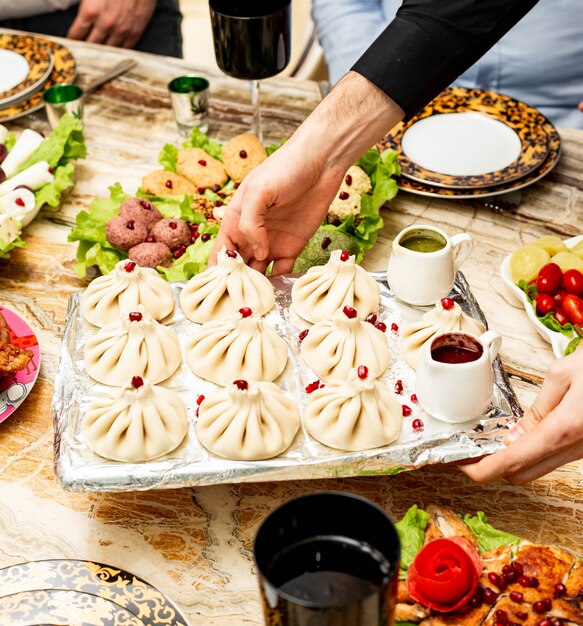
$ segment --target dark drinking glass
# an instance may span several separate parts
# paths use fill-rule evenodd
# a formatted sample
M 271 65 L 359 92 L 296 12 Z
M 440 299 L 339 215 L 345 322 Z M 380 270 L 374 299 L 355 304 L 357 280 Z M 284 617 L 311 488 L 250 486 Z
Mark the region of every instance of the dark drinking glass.
M 281 72 L 288 65 L 290 57 L 290 8 L 291 0 L 209 0 L 216 59 L 221 70 L 231 77 L 250 80 L 253 112 L 253 131 L 262 141 L 259 88 L 259 80 L 271 77 Z

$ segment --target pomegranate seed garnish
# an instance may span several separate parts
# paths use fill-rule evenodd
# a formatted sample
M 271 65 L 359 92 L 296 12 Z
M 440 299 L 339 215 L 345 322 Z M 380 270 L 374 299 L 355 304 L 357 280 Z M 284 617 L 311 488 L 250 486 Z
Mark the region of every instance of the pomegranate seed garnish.
M 149 201 L 143 199 L 139 201 L 140 206 L 145 210 L 152 210 L 153 208 Z
M 241 391 L 245 391 L 248 389 L 248 385 L 247 381 L 243 380 L 236 380 L 232 383 Z
M 504 580 L 508 583 L 511 583 L 515 581 L 518 577 L 518 573 L 512 569 L 510 569 L 510 571 L 505 572 L 503 575 Z
M 526 620 L 528 617 L 528 613 L 521 611 L 515 613 L 515 617 L 521 620 Z
M 534 588 L 538 588 L 539 586 L 539 582 L 538 578 L 534 577 L 530 577 L 529 580 L 529 587 Z
M 149 243 L 151 243 L 155 242 L 155 238 L 151 235 L 148 235 L 145 241 Z
M 358 314 L 356 310 L 352 307 L 347 305 L 343 307 L 343 311 L 344 315 L 350 319 L 352 319 L 356 318 Z
M 18 206 L 23 207 L 25 206 L 25 202 L 20 197 L 16 199 L 15 202 Z
M 320 384 L 320 382 L 318 381 L 314 381 L 306 386 L 305 389 L 306 393 L 309 394 L 315 391 L 319 388 Z
M 385 331 L 386 333 L 387 328 L 386 324 L 383 322 L 377 322 L 379 323 L 375 324 L 375 328 L 379 330 L 384 333 Z
M 239 313 L 241 314 L 242 318 L 246 318 L 251 316 L 252 314 L 252 309 L 248 307 L 243 307 L 239 309 Z
M 49 166 L 48 171 L 50 174 L 54 174 L 54 169 L 53 167 L 50 167 Z
M 543 601 L 536 601 L 532 606 L 533 609 L 536 613 L 541 614 L 545 613 L 546 611 L 545 605 Z
M 491 572 L 488 574 L 488 578 L 490 582 L 501 590 L 502 590 L 506 587 L 506 583 L 502 577 L 496 573 L 495 572 Z
M 220 192 L 217 193 L 218 197 L 223 199 L 227 197 L 227 194 Z
M 498 624 L 507 625 L 509 622 L 508 616 L 506 612 L 502 610 L 496 610 L 495 613 L 495 619 Z
M 124 270 L 129 273 L 133 272 L 136 266 L 136 263 L 132 261 L 128 261 L 125 265 Z
M 523 594 L 520 592 L 516 591 L 512 591 L 510 594 L 510 598 L 513 602 L 518 603 L 522 603 L 523 601 Z
M 324 237 L 322 240 L 321 244 L 321 248 L 323 249 L 327 249 L 331 242 L 331 238 L 329 237 Z
M 186 249 L 184 246 L 180 246 L 172 253 L 172 257 L 175 259 L 177 259 L 184 255 Z
M 129 321 L 134 322 L 139 321 L 137 322 L 142 321 L 143 316 L 142 313 L 138 312 L 132 312 L 130 313 L 129 314 Z
M 348 251 L 344 250 L 342 250 L 340 256 L 340 260 L 345 262 L 348 261 L 350 256 Z
M 245 150 L 241 150 L 239 153 L 240 158 L 245 159 L 247 158 L 247 152 Z
M 195 241 L 200 237 L 200 233 L 194 231 L 191 237 L 191 242 Z
M 351 186 L 352 184 L 352 176 L 348 174 L 347 174 L 345 178 L 345 182 L 347 186 Z
M 416 395 L 417 394 L 412 394 L 410 398 L 411 402 L 416 404 L 417 402 L 418 404 L 418 399 Z
M 205 396 L 201 394 L 197 397 L 196 402 L 196 403 L 199 407 L 205 399 Z
M 555 619 L 551 620 L 551 626 L 563 626 L 563 622 L 559 619 Z
M 218 200 L 214 202 L 214 206 L 217 207 L 223 206 L 223 204 L 224 204 L 222 200 Z
M 411 415 L 412 414 L 412 410 L 409 406 L 405 405 L 402 405 L 402 415 L 405 417 L 407 417 Z
M 413 420 L 412 425 L 413 430 L 418 431 L 419 431 L 423 430 L 424 426 L 424 424 L 422 420 L 418 418 L 415 418 L 417 419 Z
M 207 233 L 205 233 L 201 235 L 201 240 L 204 242 L 209 241 L 211 237 L 211 235 Z
M 551 611 L 552 609 L 552 599 L 550 598 L 544 598 L 542 601 L 544 607 L 547 612 Z
M 394 390 L 396 394 L 401 395 L 403 392 L 403 383 L 401 379 L 400 379 L 396 381 L 395 385 Z
M 498 595 L 496 592 L 489 588 L 485 588 L 484 591 L 484 601 L 486 604 L 493 605 L 496 601 L 498 597 Z
M 173 221 L 172 221 L 168 223 L 169 228 L 173 230 L 175 230 L 177 227 L 177 223 Z
M 136 389 L 140 388 L 144 383 L 143 379 L 139 376 L 133 376 L 131 382 L 132 387 Z
M 567 590 L 566 586 L 562 583 L 557 583 L 554 588 L 555 596 L 556 598 L 564 596 L 567 592 Z
M 320 384 L 319 387 L 320 389 L 325 387 L 325 384 Z
M 399 327 L 396 323 L 392 323 L 391 326 L 391 331 L 395 333 L 397 333 L 399 329 Z
M 199 162 L 198 163 L 202 166 L 206 166 L 207 164 L 206 160 L 202 159 L 201 159 L 197 161 Z
M 226 250 L 226 255 L 231 258 L 236 258 L 237 256 L 237 252 L 232 250 Z
M 135 221 L 133 220 L 128 220 L 130 221 L 126 222 L 126 228 L 130 230 L 134 230 L 135 225 Z
M 362 380 L 366 379 L 368 376 L 368 367 L 362 365 L 358 367 L 357 373 L 358 377 Z
M 212 187 L 212 189 L 215 193 L 219 191 L 221 187 L 219 184 L 214 184 Z
M 301 343 L 309 333 L 309 329 L 306 329 L 302 331 L 299 333 L 298 339 L 299 337 L 299 342 Z
M 167 181 L 166 179 L 165 186 L 170 189 L 174 188 L 173 187 L 173 183 L 172 180 L 168 179 Z
M 198 187 L 197 190 L 200 195 L 203 195 L 205 193 L 206 189 L 205 187 Z
M 374 325 L 375 324 L 376 324 L 378 318 L 376 314 L 374 313 L 372 313 L 367 316 L 366 321 Z
M 191 223 L 193 224 L 189 224 L 189 226 L 190 230 L 195 232 L 198 231 L 199 225 L 195 223 Z
M 508 564 L 507 564 L 503 566 L 502 570 L 502 574 L 504 574 L 508 572 L 513 570 L 513 568 Z
M 339 193 L 339 199 L 342 200 L 347 200 L 349 197 L 349 193 L 345 191 L 343 191 Z
M 455 303 L 452 299 L 448 298 L 442 298 L 441 300 L 441 304 L 444 309 L 449 310 L 453 308 Z
M 483 602 L 483 589 L 479 586 L 469 602 L 469 605 L 473 608 L 477 608 L 481 606 Z
M 552 626 L 552 622 L 551 619 L 547 618 L 544 618 L 544 619 L 539 622 L 538 621 L 538 626 Z
M 523 567 L 521 563 L 517 561 L 513 561 L 511 564 L 511 567 L 520 575 L 522 575 L 524 572 Z
M 235 183 L 234 187 L 236 188 L 234 189 L 238 189 L 240 185 L 240 183 Z

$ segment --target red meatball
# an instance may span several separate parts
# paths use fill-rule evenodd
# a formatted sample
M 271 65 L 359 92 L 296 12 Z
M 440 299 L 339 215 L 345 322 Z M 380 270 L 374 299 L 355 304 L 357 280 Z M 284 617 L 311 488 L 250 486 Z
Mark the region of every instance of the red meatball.
M 125 200 L 121 205 L 119 211 L 119 215 L 127 219 L 132 219 L 140 223 L 145 225 L 148 230 L 152 228 L 156 222 L 157 222 L 163 218 L 160 212 L 149 200 L 142 198 L 135 197 Z
M 106 223 L 105 230 L 106 238 L 112 246 L 121 250 L 128 250 L 136 245 L 145 241 L 148 235 L 148 229 L 144 224 L 132 219 L 127 219 L 124 217 L 118 216 L 110 220 Z
M 190 244 L 191 232 L 189 227 L 185 220 L 177 218 L 164 218 L 156 223 L 150 232 L 156 241 L 165 243 L 172 251 L 180 246 L 187 246 Z
M 172 261 L 172 256 L 170 248 L 166 244 L 158 242 L 146 242 L 135 246 L 129 250 L 129 259 L 135 262 L 142 267 L 146 267 L 155 268 L 159 266 L 169 266 Z

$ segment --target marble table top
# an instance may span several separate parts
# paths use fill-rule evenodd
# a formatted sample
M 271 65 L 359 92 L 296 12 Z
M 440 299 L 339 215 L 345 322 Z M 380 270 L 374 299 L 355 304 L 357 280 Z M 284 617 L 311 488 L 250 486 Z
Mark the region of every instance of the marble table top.
M 76 43 L 70 45 L 77 58 L 81 84 L 126 56 L 135 56 L 139 66 L 98 91 L 87 102 L 85 124 L 89 157 L 78 164 L 77 183 L 58 211 L 45 209 L 25 232 L 26 249 L 13 252 L 11 262 L 0 261 L 0 303 L 20 313 L 37 331 L 44 359 L 38 382 L 18 413 L 0 425 L 0 566 L 45 558 L 86 558 L 128 569 L 166 591 L 196 626 L 235 626 L 263 624 L 250 549 L 258 524 L 270 510 L 291 497 L 321 489 L 347 490 L 367 496 L 397 518 L 412 504 L 445 503 L 460 512 L 484 510 L 494 524 L 532 540 L 560 545 L 575 550 L 583 545 L 583 461 L 572 463 L 533 483 L 518 487 L 503 482 L 482 486 L 473 483 L 454 467 L 435 467 L 393 476 L 319 481 L 229 485 L 202 488 L 118 494 L 83 494 L 63 492 L 53 476 L 52 383 L 58 363 L 58 350 L 68 297 L 86 285 L 73 273 L 75 246 L 66 242 L 77 211 L 87 207 L 94 195 L 107 195 L 107 186 L 118 180 L 128 191 L 138 187 L 142 175 L 153 169 L 160 145 L 178 139 L 166 90 L 168 80 L 186 71 L 198 70 L 179 60 Z M 377 243 L 364 262 L 368 269 L 384 269 L 392 239 L 405 226 L 418 221 L 439 225 L 450 233 L 470 231 L 477 247 L 463 269 L 492 327 L 504 336 L 501 356 L 522 404 L 531 403 L 553 356 L 550 348 L 529 325 L 523 311 L 511 302 L 498 274 L 500 259 L 514 248 L 546 233 L 569 237 L 583 231 L 583 132 L 561 131 L 565 149 L 558 167 L 546 178 L 524 191 L 522 204 L 516 213 L 496 213 L 477 204 L 422 198 L 402 193 L 382 212 L 386 223 Z M 265 83 L 263 112 L 267 141 L 288 137 L 321 98 L 317 83 L 275 78 Z M 252 115 L 246 83 L 211 74 L 211 134 L 223 139 L 249 128 Z M 14 129 L 48 129 L 43 114 L 7 125 Z

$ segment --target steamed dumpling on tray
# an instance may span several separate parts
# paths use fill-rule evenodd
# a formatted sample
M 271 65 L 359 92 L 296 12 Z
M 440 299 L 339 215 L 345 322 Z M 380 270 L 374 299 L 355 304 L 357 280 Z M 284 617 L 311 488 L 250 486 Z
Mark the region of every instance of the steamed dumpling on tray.
M 200 405 L 196 429 L 198 439 L 202 445 L 212 453 L 222 457 L 234 460 L 252 461 L 271 458 L 284 452 L 291 444 L 300 426 L 300 417 L 294 401 L 284 395 L 276 384 L 269 382 L 254 382 L 243 380 L 235 380 L 225 388 L 204 400 Z
M 85 370 L 95 381 L 112 386 L 118 386 L 121 381 L 125 380 L 130 372 L 148 379 L 153 385 L 170 377 L 179 367 L 182 359 L 177 335 L 173 330 L 159 323 L 150 316 L 142 305 L 138 305 L 130 312 L 126 311 L 119 320 L 103 327 L 91 338 L 87 341 L 85 348 Z
M 292 301 L 295 311 L 304 319 L 313 323 L 318 322 L 345 306 L 353 307 L 358 311 L 360 319 L 365 319 L 370 314 L 378 311 L 380 300 L 380 289 L 378 283 L 361 267 L 355 263 L 355 257 L 342 250 L 336 250 L 331 253 L 329 261 L 324 266 L 316 266 L 311 268 L 295 282 L 292 288 Z
M 163 319 L 173 312 L 175 303 L 171 286 L 153 269 L 140 267 L 135 262 L 128 260 L 123 260 L 116 264 L 115 269 L 109 274 L 95 279 L 89 286 L 84 293 L 81 300 L 81 307 L 83 316 L 87 321 L 96 326 L 101 327 L 118 320 L 122 312 L 132 310 L 139 305 L 143 305 L 146 311 L 157 320 Z
M 204 324 L 187 341 L 185 350 L 188 363 L 195 374 L 218 385 L 227 385 L 232 379 L 241 378 L 262 381 L 273 381 L 284 371 L 288 357 L 287 344 L 279 335 L 248 307 L 244 307 L 226 320 L 211 321 Z
M 346 378 L 351 370 L 359 365 L 363 365 L 380 375 L 389 367 L 391 359 L 386 335 L 372 324 L 359 319 L 357 311 L 349 306 L 345 306 L 334 314 L 315 324 L 302 341 L 300 349 L 301 355 L 309 367 L 323 380 Z
M 162 387 L 154 386 L 139 376 L 134 376 L 128 384 L 122 388 L 117 396 L 108 398 L 100 398 L 90 403 L 83 418 L 82 427 L 83 437 L 93 452 L 109 460 L 136 463 L 151 460 L 167 454 L 177 448 L 183 440 L 187 431 L 187 418 L 184 404 L 176 392 Z
M 388 445 L 398 438 L 402 424 L 402 406 L 388 390 L 386 384 L 375 379 L 375 372 L 370 371 L 366 366 L 360 366 L 350 372 L 348 379 L 327 381 L 326 385 L 309 394 L 304 421 L 305 427 L 310 435 L 328 447 L 349 451 L 359 451 Z
M 239 254 L 223 247 L 217 257 L 217 265 L 206 270 L 190 279 L 180 294 L 180 303 L 185 316 L 193 322 L 201 323 L 227 318 L 235 311 L 243 307 L 249 307 L 258 315 L 263 315 L 273 308 L 275 301 L 274 289 L 269 281 L 263 274 L 247 266 Z
M 425 313 L 419 321 L 409 324 L 403 329 L 401 337 L 405 360 L 413 369 L 417 369 L 423 354 L 426 343 L 430 341 L 439 334 L 450 331 L 461 331 L 480 336 L 485 330 L 484 324 L 464 313 L 459 305 L 449 298 L 444 298 L 436 303 L 434 308 Z

